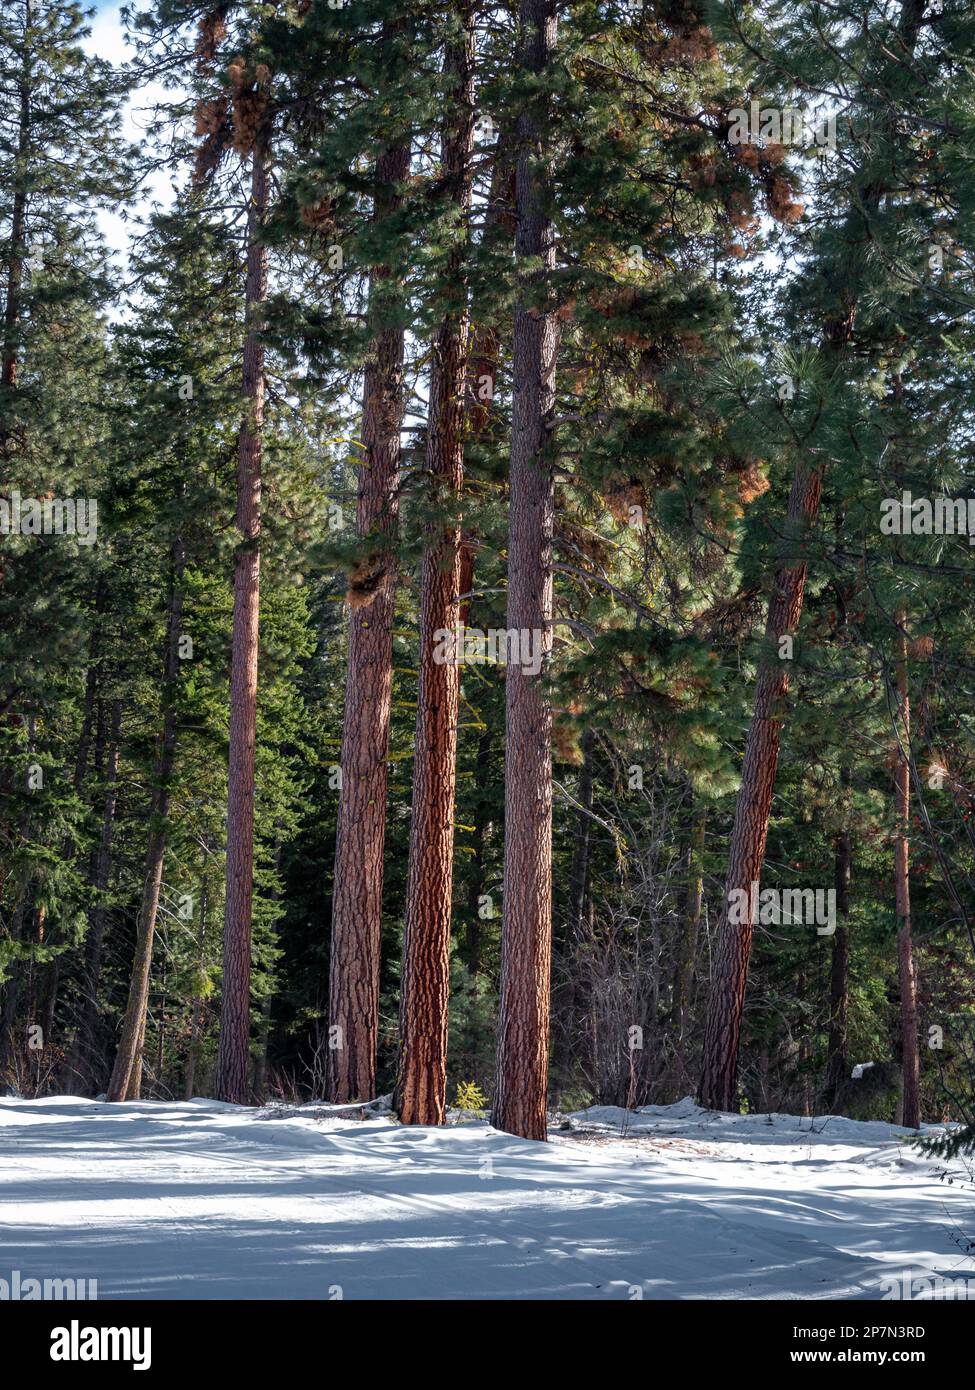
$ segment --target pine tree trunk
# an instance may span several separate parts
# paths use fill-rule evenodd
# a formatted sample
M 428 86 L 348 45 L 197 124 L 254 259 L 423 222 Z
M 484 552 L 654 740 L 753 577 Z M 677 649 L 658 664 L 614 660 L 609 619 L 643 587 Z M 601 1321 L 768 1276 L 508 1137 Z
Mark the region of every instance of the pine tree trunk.
M 830 1018 L 826 1074 L 826 1084 L 830 1107 L 835 1106 L 839 1088 L 849 1075 L 848 1037 L 849 963 L 849 899 L 852 871 L 852 841 L 850 833 L 845 829 L 836 837 L 834 851 L 834 882 L 837 910 L 837 924 L 832 943 L 830 986 Z M 849 769 L 843 768 L 841 775 L 842 785 L 848 785 L 850 778 Z
M 736 1106 L 738 1051 L 753 924 L 732 925 L 728 921 L 729 897 L 734 890 L 747 890 L 760 879 L 775 781 L 781 728 L 781 705 L 788 693 L 787 667 L 773 655 L 764 662 L 759 675 L 731 841 L 725 896 L 718 927 L 718 940 L 706 1026 L 699 1100 L 709 1108 L 731 1110 Z M 836 353 L 844 352 L 853 332 L 863 271 L 873 237 L 871 222 L 888 190 L 881 183 L 873 182 L 857 191 L 857 200 L 851 210 L 843 258 L 832 267 L 837 316 L 826 324 L 826 337 Z M 771 643 L 795 631 L 801 612 L 807 563 L 793 555 L 776 577 L 776 589 L 770 604 L 766 634 Z M 817 517 L 822 481 L 821 466 L 809 468 L 801 457 L 797 461 L 787 516 L 787 535 L 794 541 Z M 927 0 L 902 0 L 898 28 L 904 55 L 887 56 L 895 69 L 914 53 Z
M 467 433 L 469 441 L 477 440 L 484 434 L 491 420 L 500 351 L 500 338 L 496 324 L 488 320 L 472 326 L 470 358 L 467 375 Z M 485 891 L 484 864 L 485 841 L 492 827 L 478 808 L 471 842 L 473 871 L 469 881 L 467 905 L 467 968 L 470 975 L 476 979 L 481 967 L 481 935 L 480 900 Z M 493 158 L 489 202 L 484 224 L 485 241 L 500 227 L 506 229 L 513 239 L 516 223 L 514 215 L 514 166 L 510 156 L 510 143 L 501 132 L 498 137 Z M 458 627 L 463 630 L 470 622 L 476 569 L 477 537 L 470 533 L 462 533 L 460 566 Z M 475 789 L 482 794 L 489 784 L 492 731 L 486 727 L 479 738 L 475 772 Z
M 155 769 L 142 897 L 137 921 L 135 950 L 127 1005 L 114 1067 L 106 1096 L 107 1101 L 114 1102 L 137 1098 L 140 1090 L 141 1054 L 144 1038 L 155 927 L 158 911 L 167 838 L 167 820 L 170 802 L 170 786 L 175 759 L 177 736 L 176 687 L 179 662 L 178 651 L 183 607 L 182 578 L 185 562 L 185 546 L 178 536 L 173 543 L 171 581 L 166 637 L 165 675 L 162 696 L 163 722 Z
M 898 928 L 898 966 L 900 993 L 900 1025 L 903 1078 L 903 1125 L 915 1129 L 921 1127 L 916 975 L 913 951 L 910 888 L 909 832 L 910 820 L 911 729 L 907 661 L 906 612 L 898 613 L 898 658 L 896 664 L 897 715 L 896 720 L 897 759 L 895 773 L 895 810 L 897 825 L 895 844 L 895 899 Z
M 777 767 L 784 702 L 789 690 L 788 662 L 778 657 L 780 637 L 795 634 L 801 613 L 807 568 L 801 538 L 817 516 L 823 474 L 798 460 L 788 506 L 786 532 L 791 542 L 788 557 L 777 571 L 765 633 L 767 648 L 757 681 L 752 720 L 750 724 L 731 840 L 724 898 L 717 931 L 717 944 L 704 1042 L 700 1102 L 709 1109 L 731 1111 L 737 1108 L 737 1064 L 746 981 L 754 922 L 730 923 L 728 906 L 742 889 L 751 902 L 751 887 L 761 876 Z
M 435 660 L 439 633 L 457 630 L 460 584 L 460 521 L 438 530 L 423 557 L 419 638 L 420 652 L 406 918 L 401 989 L 399 1073 L 395 1103 L 402 1124 L 443 1124 L 445 1111 L 457 737 L 460 672 L 456 662 Z M 427 467 L 448 506 L 457 511 L 463 483 L 465 398 L 469 343 L 469 317 L 466 308 L 445 314 L 435 345 L 430 384 Z M 473 143 L 473 31 L 465 13 L 463 39 L 446 47 L 445 72 L 452 86 L 442 144 L 444 188 L 466 230 L 471 204 L 471 155 Z M 462 245 L 451 252 L 445 274 L 452 293 L 466 285 L 464 273 L 465 251 Z
M 106 911 L 99 900 L 88 911 L 88 929 L 86 939 L 82 1005 L 72 1070 L 89 1087 L 94 1077 L 95 1030 L 98 1011 L 97 998 L 102 965 Z M 114 700 L 111 709 L 101 834 L 92 865 L 91 882 L 100 899 L 107 889 L 110 879 L 118 780 L 121 715 L 121 700 Z
M 540 688 L 540 678 L 511 663 L 506 670 L 505 842 L 502 949 L 497 1078 L 493 1123 L 501 1130 L 537 1140 L 546 1139 L 546 1115 L 551 957 L 552 807 L 551 713 Z M 519 117 L 516 186 L 517 217 L 516 256 L 522 263 L 522 287 L 514 316 L 512 435 L 510 475 L 507 627 L 531 635 L 549 653 L 552 641 L 554 488 L 547 436 L 554 409 L 558 323 L 554 314 L 531 303 L 555 263 L 554 228 L 545 211 L 546 190 L 543 172 L 545 97 L 535 97 Z M 521 0 L 520 23 L 521 65 L 526 74 L 543 74 L 553 61 L 557 31 L 555 0 Z M 528 258 L 542 270 L 524 270 Z
M 377 537 L 377 555 L 369 593 L 356 595 L 349 625 L 348 663 L 341 760 L 342 777 L 337 830 L 330 953 L 328 1095 L 334 1103 L 373 1099 L 375 1090 L 380 975 L 383 872 L 392 673 L 392 632 L 395 603 L 395 566 L 389 547 L 395 532 L 403 407 L 402 381 L 404 338 L 401 327 L 384 327 L 374 339 L 365 371 L 362 436 L 367 461 L 359 468 L 357 526 L 360 537 Z M 384 221 L 400 204 L 397 186 L 407 178 L 410 162 L 409 146 L 400 144 L 386 150 L 377 162 L 374 222 Z M 370 299 L 380 318 L 390 267 L 376 266 L 370 276 Z
M 254 833 L 254 783 L 259 643 L 260 557 L 263 422 L 265 387 L 262 317 L 267 294 L 268 253 L 260 238 L 268 204 L 268 145 L 262 137 L 252 152 L 251 196 L 248 217 L 248 259 L 245 291 L 247 334 L 244 349 L 242 388 L 244 411 L 239 437 L 236 524 L 241 537 L 235 567 L 230 710 L 226 883 L 221 1014 L 216 1090 L 221 1101 L 248 1104 L 250 1073 L 250 992 Z

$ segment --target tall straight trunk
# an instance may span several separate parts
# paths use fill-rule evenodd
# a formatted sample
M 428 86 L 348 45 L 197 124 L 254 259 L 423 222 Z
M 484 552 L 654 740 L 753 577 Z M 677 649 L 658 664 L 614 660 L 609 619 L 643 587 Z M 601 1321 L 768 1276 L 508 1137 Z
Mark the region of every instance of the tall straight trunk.
M 491 420 L 500 353 L 500 337 L 497 324 L 488 317 L 472 326 L 470 359 L 467 374 L 467 442 L 472 443 L 483 435 Z M 467 964 L 469 974 L 476 978 L 481 969 L 481 898 L 485 890 L 485 842 L 492 826 L 478 807 L 472 837 L 472 873 L 469 881 L 467 903 Z M 493 159 L 489 201 L 484 224 L 485 239 L 491 237 L 497 227 L 507 231 L 513 241 L 516 223 L 514 212 L 514 166 L 511 156 L 510 142 L 503 131 L 498 135 Z M 463 630 L 470 622 L 476 569 L 477 537 L 466 531 L 461 538 L 458 627 Z M 490 780 L 491 729 L 485 727 L 479 739 L 475 771 L 475 789 L 480 795 L 485 792 Z
M 552 802 L 551 712 L 541 690 L 541 678 L 512 663 L 506 670 L 505 836 L 502 948 L 497 1077 L 493 1122 L 497 1128 L 531 1139 L 545 1140 L 551 968 Z M 555 263 L 554 229 L 545 209 L 547 191 L 544 170 L 548 100 L 536 94 L 518 118 L 516 259 L 521 263 L 521 283 L 513 328 L 513 390 L 509 514 L 507 628 L 531 634 L 548 656 L 552 642 L 554 488 L 547 427 L 554 413 L 558 320 L 537 300 Z M 520 63 L 525 74 L 544 75 L 554 60 L 557 32 L 555 0 L 520 0 Z
M 226 878 L 221 1015 L 216 1084 L 217 1096 L 224 1101 L 246 1105 L 249 1099 L 250 982 L 254 839 L 254 781 L 259 645 L 260 558 L 263 422 L 265 390 L 265 350 L 261 334 L 268 279 L 268 252 L 261 239 L 268 198 L 268 142 L 263 136 L 253 147 L 248 225 L 248 255 L 245 294 L 247 333 L 244 348 L 242 383 L 243 410 L 238 449 L 236 525 L 241 537 L 235 565 L 230 710 Z
M 849 1073 L 848 1040 L 849 971 L 849 928 L 848 924 L 852 870 L 852 837 L 846 828 L 836 836 L 834 848 L 834 885 L 836 896 L 837 924 L 832 943 L 830 982 L 830 1015 L 827 1056 L 826 1083 L 830 1106 L 835 1105 L 839 1088 Z M 850 769 L 844 768 L 841 773 L 841 782 L 845 787 L 850 781 Z
M 773 657 L 763 662 L 758 678 L 730 846 L 725 895 L 718 926 L 717 945 L 706 1026 L 699 1100 L 709 1108 L 731 1110 L 736 1106 L 738 1055 L 746 980 L 754 923 L 731 924 L 728 919 L 731 894 L 738 890 L 750 894 L 751 884 L 760 880 L 776 774 L 784 703 L 789 687 L 787 666 Z M 786 533 L 790 540 L 790 561 L 778 569 L 765 632 L 770 645 L 795 631 L 801 613 L 807 566 L 791 547 L 817 516 L 822 486 L 822 465 L 811 467 L 801 455 L 797 460 L 786 521 Z M 871 221 L 888 190 L 878 182 L 861 188 L 849 215 L 844 260 L 832 266 L 838 315 L 826 325 L 826 336 L 835 354 L 843 354 L 853 332 L 867 251 L 875 236 Z M 874 78 L 881 86 L 888 80 L 887 66 L 898 70 L 915 50 L 927 0 L 902 0 L 898 24 L 899 54 L 885 50 Z
M 916 1130 L 921 1124 L 916 975 L 913 951 L 910 888 L 909 826 L 910 818 L 911 738 L 910 706 L 908 685 L 906 611 L 897 614 L 898 648 L 895 675 L 897 701 L 896 726 L 897 759 L 895 769 L 895 806 L 896 822 L 895 853 L 895 905 L 898 930 L 898 966 L 900 993 L 900 1027 L 903 1077 L 903 1095 L 902 1124 Z
M 456 631 L 459 610 L 461 541 L 459 521 L 451 520 L 445 529 L 438 526 L 423 557 L 419 638 L 420 654 L 406 916 L 401 991 L 399 1072 L 395 1102 L 401 1123 L 440 1125 L 445 1115 L 457 733 L 460 675 L 458 663 L 435 659 L 444 631 Z M 442 142 L 444 190 L 456 210 L 460 240 L 449 256 L 444 275 L 452 296 L 463 295 L 464 304 L 445 313 L 434 348 L 430 385 L 427 469 L 449 507 L 456 513 L 463 485 L 465 398 L 469 345 L 469 315 L 466 303 L 466 236 L 472 197 L 471 166 L 474 122 L 473 91 L 473 29 L 465 9 L 463 36 L 446 47 L 445 73 L 454 90 L 449 95 Z
M 798 460 L 788 505 L 786 532 L 791 541 L 789 558 L 777 571 L 765 632 L 766 653 L 759 671 L 731 839 L 725 893 L 717 931 L 717 943 L 704 1041 L 700 1099 L 705 1107 L 728 1112 L 736 1108 L 738 1052 L 747 973 L 754 922 L 730 923 L 729 906 L 742 890 L 752 902 L 751 885 L 760 880 L 775 782 L 785 700 L 789 690 L 788 662 L 778 659 L 779 638 L 795 634 L 801 613 L 808 561 L 801 557 L 801 537 L 818 515 L 823 472 Z
M 144 870 L 142 897 L 137 921 L 135 949 L 127 1005 L 115 1062 L 106 1097 L 110 1103 L 137 1098 L 140 1090 L 141 1054 L 144 1038 L 155 928 L 158 912 L 167 839 L 167 821 L 170 803 L 170 786 L 175 760 L 177 737 L 176 687 L 179 664 L 178 652 L 183 608 L 182 578 L 185 565 L 185 546 L 178 536 L 173 542 L 166 638 L 165 672 L 162 696 L 162 727 L 155 764 L 149 822 L 149 835 Z
M 101 898 L 109 887 L 117 796 L 121 716 L 121 700 L 113 700 L 110 712 L 101 834 L 93 858 L 91 881 L 99 900 L 88 911 L 88 929 L 86 937 L 82 1003 L 71 1069 L 75 1076 L 80 1076 L 87 1085 L 94 1075 L 95 1028 L 98 1010 L 97 998 L 102 964 L 106 913 Z
M 362 437 L 366 458 L 358 473 L 357 529 L 361 538 L 376 538 L 375 568 L 368 591 L 356 595 L 350 619 L 333 896 L 329 989 L 330 1040 L 327 1083 L 328 1096 L 334 1103 L 374 1099 L 380 982 L 383 867 L 387 793 L 389 728 L 392 684 L 392 632 L 395 604 L 395 568 L 390 545 L 395 533 L 403 408 L 403 330 L 398 326 L 382 327 L 372 342 L 364 377 Z M 410 145 L 401 142 L 385 150 L 376 163 L 373 218 L 378 224 L 395 212 L 401 200 L 398 188 L 410 171 Z M 370 276 L 370 305 L 380 322 L 386 309 L 385 283 L 393 273 L 389 266 L 376 266 Z

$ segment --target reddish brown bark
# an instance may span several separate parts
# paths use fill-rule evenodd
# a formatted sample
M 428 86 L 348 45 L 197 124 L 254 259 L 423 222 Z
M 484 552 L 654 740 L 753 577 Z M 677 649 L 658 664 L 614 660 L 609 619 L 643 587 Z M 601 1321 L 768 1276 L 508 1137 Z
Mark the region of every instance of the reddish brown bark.
M 729 897 L 734 890 L 746 890 L 761 877 L 779 750 L 782 703 L 788 692 L 787 668 L 773 658 L 760 668 L 731 841 L 725 898 L 718 926 L 718 941 L 706 1027 L 700 1095 L 702 1105 L 730 1111 L 736 1104 L 738 1051 L 753 924 L 734 925 L 728 922 Z M 826 336 L 835 354 L 843 352 L 854 332 L 862 272 L 873 233 L 871 222 L 887 191 L 883 183 L 872 183 L 863 189 L 851 211 L 846 253 L 835 269 L 837 315 L 826 324 Z M 795 631 L 801 613 L 806 563 L 792 564 L 779 569 L 766 630 L 770 642 Z M 821 489 L 821 471 L 808 468 L 801 457 L 797 462 L 787 517 L 787 533 L 794 536 L 816 519 Z M 902 0 L 897 36 L 904 53 L 887 56 L 896 68 L 915 50 L 927 0 Z
M 167 838 L 167 822 L 170 800 L 170 784 L 174 765 L 177 739 L 176 687 L 179 662 L 178 651 L 182 614 L 182 577 L 185 564 L 185 550 L 181 538 L 174 540 L 166 639 L 165 673 L 162 696 L 163 721 L 154 773 L 149 835 L 144 872 L 142 897 L 137 922 L 135 950 L 127 1004 L 116 1059 L 106 1097 L 111 1102 L 137 1098 L 140 1090 L 141 1057 L 148 1000 L 155 927 L 158 911 Z
M 358 471 L 357 529 L 360 536 L 377 540 L 369 581 L 355 594 L 349 629 L 348 662 L 341 760 L 342 779 L 337 828 L 330 955 L 328 1097 L 338 1103 L 374 1098 L 379 1002 L 383 869 L 387 790 L 387 767 L 392 679 L 392 632 L 395 602 L 395 572 L 390 543 L 396 527 L 398 473 L 401 453 L 403 332 L 398 326 L 383 327 L 373 341 L 365 371 L 362 428 L 365 461 Z M 409 146 L 397 143 L 377 160 L 374 220 L 386 219 L 401 203 L 398 187 L 409 175 Z M 376 266 L 370 276 L 370 298 L 381 319 L 384 283 L 390 276 L 390 267 Z
M 540 687 L 541 678 L 512 663 L 506 670 L 505 839 L 503 922 L 497 1077 L 493 1121 L 497 1128 L 528 1138 L 545 1140 L 549 1033 L 551 953 L 552 814 L 551 712 Z M 554 228 L 545 211 L 544 97 L 533 99 L 518 118 L 516 258 L 541 268 L 523 272 L 513 328 L 513 389 L 509 513 L 507 626 L 542 638 L 546 654 L 551 649 L 553 604 L 552 542 L 554 521 L 553 471 L 547 448 L 547 427 L 554 410 L 558 323 L 555 314 L 537 306 L 537 293 L 555 264 Z M 526 73 L 542 74 L 554 59 L 557 25 L 555 0 L 521 0 L 520 21 L 521 66 Z
M 457 630 L 460 583 L 460 525 L 452 520 L 445 529 L 438 527 L 423 557 L 419 643 L 420 652 L 406 917 L 401 984 L 399 1079 L 396 1090 L 396 1108 L 403 1124 L 443 1124 L 445 1111 L 459 673 L 458 664 L 434 659 L 444 632 Z M 470 319 L 466 308 L 445 314 L 435 343 L 430 385 L 427 470 L 456 512 L 463 483 L 465 398 Z M 473 143 L 473 32 L 467 20 L 462 42 L 448 45 L 444 68 L 455 85 L 441 142 L 444 186 L 465 229 L 471 205 L 471 155 Z M 466 285 L 462 244 L 449 255 L 446 276 L 453 292 Z
M 469 405 L 468 424 L 471 437 L 475 438 L 487 429 L 495 395 L 500 347 L 499 325 L 487 317 L 473 326 L 471 353 L 467 380 Z M 503 130 L 498 136 L 492 162 L 490 194 L 484 224 L 484 238 L 487 243 L 501 230 L 514 238 L 517 222 L 514 209 L 515 195 L 515 166 L 509 140 Z
M 267 297 L 268 251 L 261 238 L 268 197 L 268 146 L 263 138 L 255 145 L 252 155 L 251 194 L 248 216 L 248 259 L 245 292 L 247 332 L 244 348 L 242 391 L 244 410 L 239 437 L 236 523 L 240 536 L 235 568 L 231 673 L 226 882 L 220 1036 L 216 1082 L 217 1096 L 224 1101 L 246 1105 L 250 1098 L 250 993 L 254 834 L 254 779 L 259 649 L 260 557 L 263 424 L 265 385 L 265 351 L 261 335 L 263 310 Z
M 789 690 L 789 665 L 778 654 L 780 637 L 795 634 L 801 613 L 808 562 L 802 557 L 802 536 L 817 515 L 821 492 L 822 472 L 800 460 L 797 464 L 787 511 L 787 536 L 798 547 L 778 569 L 765 632 L 766 652 L 759 671 L 730 845 L 725 893 L 717 931 L 717 944 L 705 1033 L 700 1098 L 702 1106 L 727 1112 L 736 1108 L 738 1051 L 747 974 L 754 922 L 730 923 L 728 906 L 742 889 L 750 897 L 751 885 L 760 880 L 777 768 L 784 702 Z
M 917 1008 L 917 989 L 912 937 L 909 829 L 910 819 L 911 735 L 909 690 L 908 686 L 906 613 L 902 611 L 897 615 L 898 633 L 897 641 L 898 651 L 895 672 L 897 703 L 895 730 L 897 746 L 895 772 L 895 810 L 897 827 L 895 839 L 895 906 L 898 929 L 898 967 L 900 994 L 900 1024 L 903 1082 L 902 1124 L 916 1130 L 921 1124 Z

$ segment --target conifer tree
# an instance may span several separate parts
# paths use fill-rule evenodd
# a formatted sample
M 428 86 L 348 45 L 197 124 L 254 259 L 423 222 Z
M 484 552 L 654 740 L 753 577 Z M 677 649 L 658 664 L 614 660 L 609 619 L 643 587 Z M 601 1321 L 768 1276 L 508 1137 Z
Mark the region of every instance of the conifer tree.
M 704 1043 L 700 1099 L 708 1108 L 734 1110 L 737 1100 L 737 1061 L 753 922 L 732 923 L 729 906 L 737 894 L 750 894 L 761 876 L 777 769 L 785 701 L 789 692 L 789 651 L 801 618 L 808 568 L 807 535 L 816 522 L 823 489 L 825 458 L 812 437 L 800 443 L 783 528 L 783 544 L 775 566 L 765 631 L 765 655 L 760 663 L 729 852 L 728 867 Z M 898 165 L 881 167 L 870 134 L 890 160 L 899 129 L 896 102 L 918 80 L 910 69 L 924 11 L 923 0 L 905 0 L 896 21 L 864 29 L 866 49 L 859 69 L 865 74 L 865 88 L 854 95 L 858 113 L 850 119 L 851 131 L 863 120 L 858 166 L 841 202 L 846 224 L 834 242 L 828 238 L 821 254 L 838 256 L 833 264 L 812 264 L 811 273 L 817 288 L 826 284 L 829 305 L 820 330 L 825 340 L 823 351 L 834 384 L 851 371 L 847 364 L 866 285 L 868 254 L 881 205 L 900 183 Z M 837 392 L 832 392 L 819 406 L 830 429 L 835 431 L 843 415 Z M 799 33 L 792 29 L 789 42 L 799 45 Z
M 419 670 L 408 888 L 401 983 L 400 1066 L 396 1100 L 403 1123 L 443 1124 L 446 1100 L 447 1031 L 453 862 L 459 670 L 455 659 L 442 660 L 445 634 L 457 634 L 462 573 L 459 515 L 440 527 L 434 522 L 422 567 L 419 631 Z M 473 86 L 473 36 L 467 9 L 455 16 L 456 31 L 447 35 L 445 46 L 445 115 L 441 154 L 447 247 L 442 274 L 449 300 L 435 341 L 430 375 L 426 465 L 432 483 L 443 492 L 442 505 L 457 508 L 463 483 L 465 403 L 470 329 L 464 261 L 472 192 L 471 165 L 474 125 Z

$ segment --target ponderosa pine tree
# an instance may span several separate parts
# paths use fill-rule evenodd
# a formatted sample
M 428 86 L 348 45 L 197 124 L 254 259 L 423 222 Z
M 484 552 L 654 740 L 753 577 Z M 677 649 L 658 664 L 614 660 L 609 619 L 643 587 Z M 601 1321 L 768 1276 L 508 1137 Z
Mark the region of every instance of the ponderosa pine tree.
M 404 331 L 397 312 L 401 267 L 379 258 L 376 250 L 369 268 L 368 315 L 374 330 L 364 369 L 356 525 L 364 551 L 349 588 L 348 660 L 341 757 L 341 782 L 335 854 L 329 984 L 329 1098 L 338 1103 L 375 1096 L 381 947 L 383 878 L 392 674 L 392 636 L 396 590 L 395 541 L 404 406 L 403 383 Z M 391 121 L 387 106 L 385 124 L 390 136 L 373 166 L 372 244 L 378 248 L 391 233 L 410 168 L 410 143 L 406 109 Z M 386 50 L 400 81 L 402 64 L 409 50 L 409 19 L 382 19 L 375 63 Z
M 548 428 L 554 414 L 559 324 L 551 304 L 546 304 L 557 252 L 545 173 L 551 118 L 547 85 L 555 60 L 558 18 L 553 0 L 520 0 L 518 66 L 527 79 L 535 81 L 517 122 L 515 255 L 519 280 L 513 330 L 513 384 L 509 514 L 507 627 L 548 655 L 552 648 L 554 480 Z M 541 687 L 541 672 L 531 673 L 525 665 L 509 664 L 506 673 L 505 833 L 501 994 L 499 1008 L 497 1082 L 492 1121 L 499 1129 L 528 1138 L 545 1140 L 551 967 L 552 815 L 551 712 Z
M 268 249 L 264 240 L 264 225 L 268 213 L 272 119 L 268 106 L 269 71 L 257 63 L 249 81 L 243 72 L 232 94 L 238 151 L 250 159 L 250 192 L 247 215 L 247 264 L 244 294 L 246 338 L 244 342 L 241 390 L 243 413 L 239 436 L 236 525 L 241 537 L 235 566 L 233 634 L 231 666 L 227 856 L 221 1025 L 217 1088 L 221 1100 L 243 1104 L 250 1100 L 250 1031 L 252 906 L 254 859 L 254 788 L 257 721 L 260 590 L 260 550 L 265 361 L 262 320 L 268 288 Z M 246 102 L 247 115 L 239 113 Z
M 465 413 L 470 324 L 465 272 L 472 192 L 471 158 L 474 138 L 473 35 L 469 10 L 464 6 L 452 20 L 455 28 L 444 40 L 445 112 L 441 151 L 445 253 L 442 275 L 448 301 L 434 344 L 430 376 L 426 467 L 437 493 L 432 504 L 454 511 L 445 524 L 434 521 L 422 565 L 419 631 L 419 671 L 407 901 L 401 982 L 399 1074 L 394 1103 L 403 1124 L 443 1124 L 446 1104 L 447 1037 L 455 810 L 456 748 L 460 681 L 457 661 L 442 659 L 445 633 L 457 633 L 461 587 L 461 536 L 458 509 L 463 482 Z
M 220 552 L 220 515 L 230 504 L 233 462 L 240 444 L 231 435 L 233 417 L 239 433 L 239 399 L 231 378 L 241 318 L 241 280 L 236 247 L 223 226 L 209 215 L 199 189 L 184 195 L 171 214 L 157 216 L 133 266 L 143 308 L 119 335 L 117 355 L 120 384 L 115 409 L 118 453 L 126 465 L 118 469 L 109 498 L 112 520 L 113 604 L 130 602 L 133 587 L 150 611 L 148 648 L 133 654 L 133 664 L 159 662 L 163 677 L 149 745 L 154 748 L 147 778 L 151 790 L 134 953 L 125 1018 L 108 1097 L 120 1101 L 138 1094 L 154 944 L 161 907 L 166 904 L 165 865 L 175 831 L 170 812 L 186 738 L 182 724 L 206 725 L 196 708 L 187 709 L 187 687 L 198 684 L 194 639 L 200 641 L 199 616 L 187 629 L 187 605 L 199 586 L 198 573 L 212 566 Z M 139 703 L 131 687 L 137 673 L 131 669 L 118 677 L 127 708 Z M 164 613 L 157 612 L 160 564 L 166 573 Z
M 737 1103 L 737 1064 L 748 967 L 754 923 L 730 921 L 730 905 L 743 892 L 750 903 L 753 887 L 761 878 L 773 798 L 786 699 L 789 693 L 791 645 L 800 622 L 808 568 L 807 538 L 818 517 L 826 461 L 810 435 L 799 445 L 782 533 L 784 542 L 773 575 L 765 632 L 764 656 L 760 661 L 733 828 L 706 1027 L 699 1094 L 702 1104 L 714 1109 L 733 1110 Z M 824 252 L 838 257 L 831 266 L 814 262 L 809 272 L 817 285 L 828 284 L 827 300 L 833 300 L 821 326 L 828 369 L 834 382 L 850 371 L 845 362 L 850 356 L 880 208 L 901 184 L 894 144 L 899 137 L 900 101 L 908 101 L 922 79 L 911 67 L 924 13 L 924 0 L 904 0 L 895 19 L 864 27 L 866 51 L 858 68 L 864 75 L 864 87 L 853 96 L 856 114 L 848 125 L 860 141 L 858 163 L 843 200 L 835 203 L 845 220 L 843 233 Z M 841 417 L 835 395 L 829 398 L 825 421 L 834 428 Z M 800 35 L 793 29 L 789 40 L 798 45 Z M 899 159 L 917 156 L 911 149 Z

